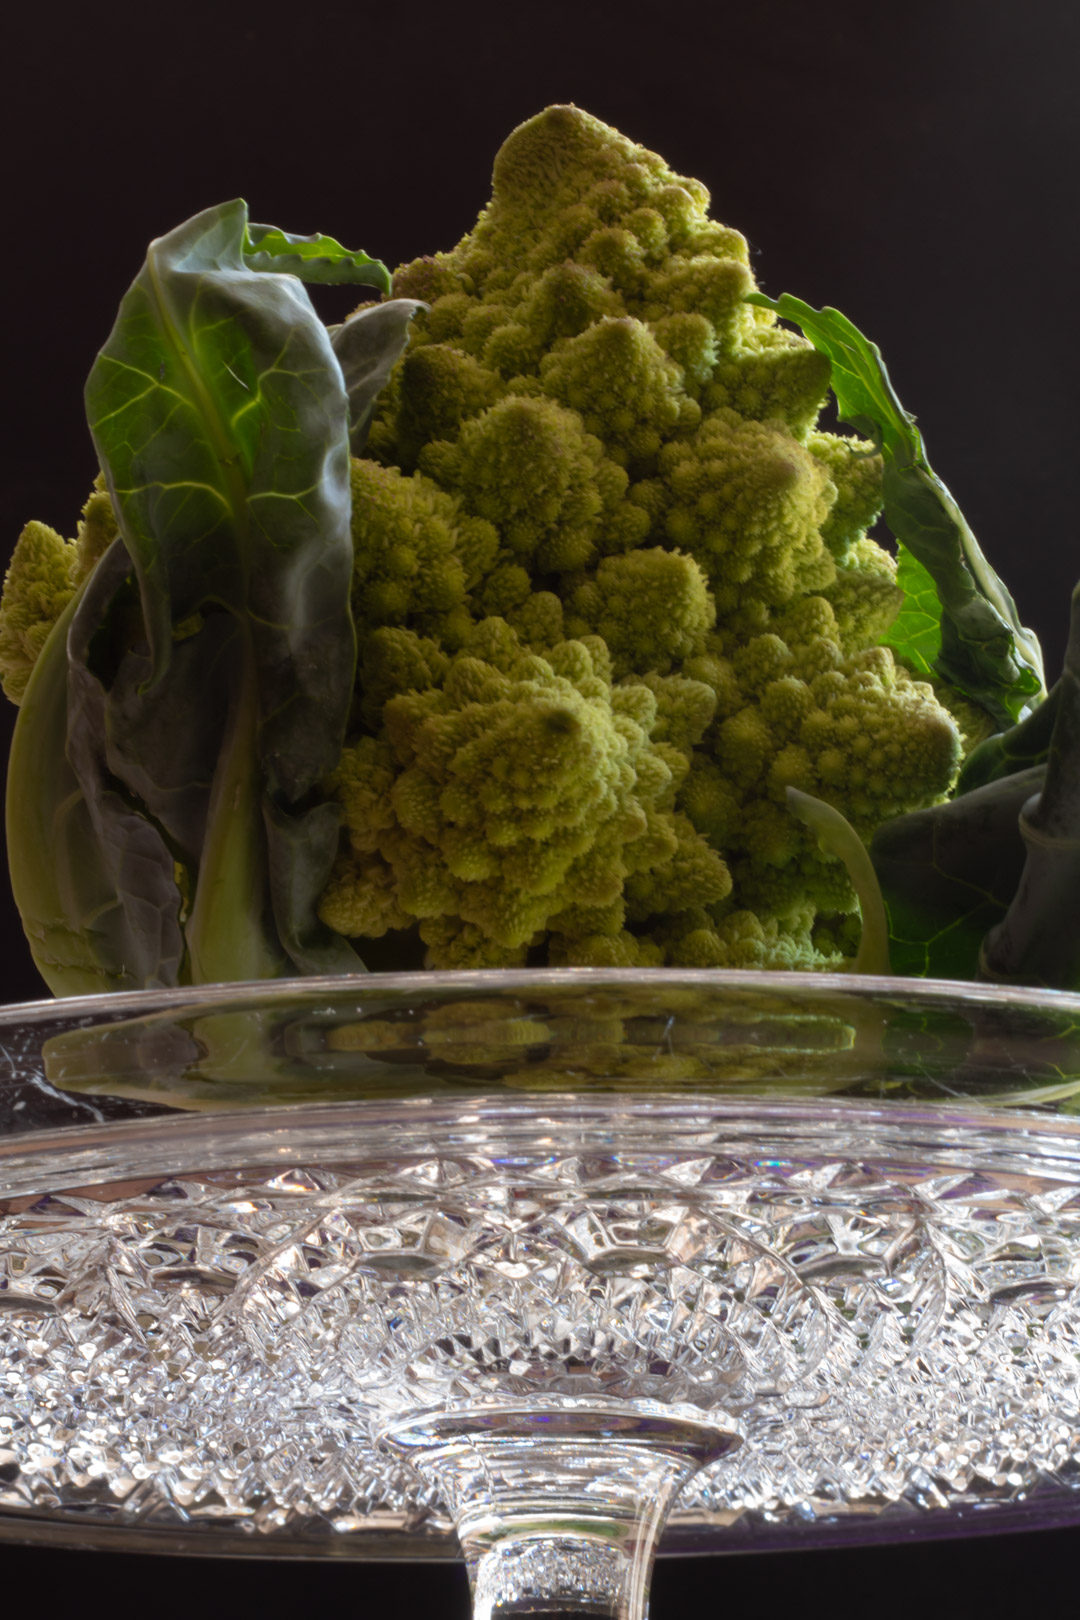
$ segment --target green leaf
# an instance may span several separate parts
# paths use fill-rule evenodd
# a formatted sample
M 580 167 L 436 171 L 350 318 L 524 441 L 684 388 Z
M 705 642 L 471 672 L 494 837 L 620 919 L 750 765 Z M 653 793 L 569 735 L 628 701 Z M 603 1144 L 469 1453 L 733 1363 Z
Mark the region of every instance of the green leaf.
M 899 614 L 882 641 L 888 646 L 916 672 L 929 677 L 935 673 L 941 650 L 941 604 L 933 578 L 924 566 L 905 545 L 898 546 L 897 581 L 904 592 L 904 600 Z
M 1018 825 L 1026 851 L 1023 870 L 1005 917 L 988 932 L 980 954 L 982 974 L 995 980 L 1074 990 L 1080 987 L 1080 708 L 1080 584 L 1073 592 L 1070 631 L 1062 676 L 1058 684 L 1052 733 L 1041 790 L 1021 806 Z
M 991 781 L 999 780 L 1035 765 L 1044 764 L 1048 757 L 1055 723 L 1063 692 L 1063 682 L 1059 680 L 1042 703 L 1014 726 L 984 739 L 964 761 L 955 790 L 956 795 L 966 793 Z
M 747 296 L 748 303 L 771 310 L 798 325 L 817 350 L 830 359 L 831 385 L 841 417 L 853 427 L 878 441 L 883 451 L 902 452 L 909 460 L 923 459 L 922 441 L 914 417 L 903 408 L 892 384 L 877 345 L 868 340 L 848 318 L 830 306 L 819 311 L 791 294 L 783 294 L 775 300 L 757 291 Z
M 236 200 L 206 211 L 154 243 L 86 383 L 86 411 L 121 533 L 43 650 L 35 697 L 20 710 L 9 788 L 12 864 L 36 875 L 20 885 L 19 904 L 43 974 L 59 994 L 81 989 L 265 977 L 288 971 L 341 971 L 360 966 L 350 946 L 319 923 L 314 912 L 336 850 L 336 812 L 319 799 L 319 783 L 338 761 L 353 690 L 355 640 L 349 609 L 351 570 L 348 398 L 331 342 L 297 277 L 388 284 L 384 268 L 324 237 L 301 238 L 248 224 L 246 204 Z M 48 881 L 48 860 L 76 880 Z M 38 826 L 19 808 L 29 790 Z
M 153 827 L 115 795 L 95 801 L 84 793 L 66 750 L 69 716 L 67 641 L 79 603 L 76 596 L 61 616 L 34 666 L 18 715 L 9 758 L 6 831 L 12 889 L 35 964 L 55 995 L 72 995 L 174 983 L 184 954 L 171 859 Z M 95 752 L 99 738 L 80 738 L 85 750 Z
M 1039 767 L 1001 779 L 945 804 L 895 817 L 876 830 L 869 849 L 888 912 L 891 968 L 898 974 L 965 979 L 978 978 L 981 945 L 988 929 L 1005 917 L 1024 866 L 1024 848 L 1018 825 L 1021 808 L 1042 785 L 1043 771 Z
M 430 307 L 420 300 L 396 299 L 358 311 L 344 323 L 329 329 L 332 346 L 342 370 L 349 399 L 350 421 L 350 444 L 353 455 L 361 455 L 366 442 L 377 396 L 388 381 L 392 370 L 407 345 L 410 323 L 417 310 Z
M 306 282 L 326 284 L 362 284 L 376 288 L 383 294 L 390 292 L 390 275 L 385 265 L 360 251 L 352 252 L 344 248 L 333 238 L 317 234 L 303 236 L 286 233 L 274 227 L 248 223 L 242 249 L 246 265 L 252 270 L 294 274 Z
M 831 383 L 842 419 L 878 443 L 884 458 L 884 517 L 899 542 L 921 566 L 917 619 L 925 645 L 933 639 L 923 620 L 937 618 L 941 642 L 933 657 L 933 671 L 1005 725 L 1015 722 L 1045 693 L 1041 653 L 1036 636 L 1021 625 L 1013 599 L 986 559 L 951 494 L 929 466 L 915 418 L 902 407 L 878 349 L 839 311 L 826 307 L 820 311 L 787 293 L 775 300 L 756 292 L 747 300 L 795 323 L 831 363 Z M 902 654 L 904 632 L 894 628 L 890 643 Z

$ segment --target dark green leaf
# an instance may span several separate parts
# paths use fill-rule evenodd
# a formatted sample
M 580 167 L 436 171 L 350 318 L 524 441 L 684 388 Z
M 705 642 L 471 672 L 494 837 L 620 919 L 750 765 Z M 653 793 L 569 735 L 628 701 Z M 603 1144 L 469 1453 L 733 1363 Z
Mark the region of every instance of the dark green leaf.
M 179 922 L 180 898 L 175 878 L 173 857 L 158 826 L 132 800 L 109 768 L 106 714 L 109 695 L 90 667 L 90 645 L 104 614 L 130 574 L 130 561 L 121 538 L 115 540 L 88 579 L 67 635 L 67 694 L 66 753 L 81 791 L 92 834 L 74 854 L 77 860 L 92 862 L 114 898 L 97 920 L 98 930 L 108 917 L 110 976 L 125 987 L 154 987 L 177 983 L 184 956 L 184 944 Z
M 168 680 L 150 684 L 150 664 L 147 646 L 127 647 L 114 674 L 103 673 L 102 683 L 107 689 L 104 712 L 107 768 L 158 824 L 178 858 L 194 872 L 205 837 L 209 796 L 225 737 L 230 694 L 240 676 L 244 651 L 242 627 L 233 615 L 220 611 L 207 614 L 197 632 L 173 644 Z M 190 724 L 192 710 L 201 716 L 198 726 Z
M 263 809 L 272 908 L 278 935 L 291 963 L 298 972 L 314 974 L 345 974 L 363 967 L 350 945 L 318 920 L 315 907 L 329 880 L 340 842 L 340 815 L 336 803 L 318 803 L 303 811 L 287 813 L 265 799 Z
M 987 738 L 976 747 L 964 762 L 955 790 L 957 794 L 967 793 L 984 784 L 1046 762 L 1062 692 L 1062 682 L 1058 681 L 1051 690 L 1044 702 L 1014 726 Z
M 884 517 L 897 540 L 922 566 L 918 620 L 937 616 L 941 639 L 933 665 L 935 672 L 1005 725 L 1015 722 L 1044 691 L 1041 653 L 1036 636 L 1021 626 L 1013 599 L 985 558 L 949 491 L 928 465 L 915 418 L 901 406 L 878 349 L 840 312 L 830 308 L 818 310 L 787 293 L 775 300 L 755 292 L 748 300 L 794 322 L 831 363 L 831 381 L 841 418 L 876 441 L 884 456 Z M 929 579 L 937 596 L 936 612 L 926 585 Z M 895 629 L 889 643 L 903 651 Z M 924 624 L 923 639 L 933 639 Z
M 350 408 L 350 444 L 353 455 L 361 455 L 367 438 L 376 399 L 388 380 L 393 367 L 406 347 L 410 322 L 418 309 L 430 307 L 418 300 L 397 299 L 361 310 L 342 324 L 329 329 L 333 348 L 343 373 Z
M 986 931 L 1005 916 L 1019 881 L 1024 862 L 1024 848 L 1017 819 L 1024 804 L 1041 786 L 1043 771 L 1038 767 L 993 783 L 940 806 L 896 817 L 877 829 L 869 848 L 889 915 L 890 959 L 894 973 L 970 980 L 979 976 L 979 953 Z
M 236 201 L 206 211 L 153 244 L 86 385 L 88 417 L 121 535 L 42 654 L 37 697 L 21 710 L 8 797 L 22 861 L 35 876 L 20 884 L 19 903 L 45 976 L 55 990 L 270 976 L 285 971 L 360 966 L 350 948 L 316 921 L 315 905 L 332 863 L 337 813 L 318 799 L 319 783 L 338 760 L 353 689 L 355 642 L 349 608 L 351 572 L 348 399 L 330 339 L 297 277 L 389 285 L 384 268 L 324 237 L 299 238 L 248 223 L 245 203 Z M 32 777 L 37 829 L 18 805 Z M 62 769 L 53 762 L 59 736 L 67 739 Z
M 949 803 L 891 821 L 877 830 L 870 849 L 889 911 L 892 965 L 897 972 L 960 978 L 982 977 L 1059 989 L 1080 989 L 1080 586 L 1073 596 L 1071 630 L 1064 671 L 1050 697 L 1021 724 L 987 741 L 975 754 L 963 790 Z
M 886 458 L 883 485 L 885 519 L 901 544 L 920 560 L 932 578 L 939 598 L 941 645 L 934 666 L 935 672 L 1001 722 L 1014 721 L 1044 694 L 1041 653 L 1034 635 L 1020 626 L 1014 602 L 988 564 L 951 496 L 927 466 Z
M 1023 871 L 1005 918 L 988 932 L 981 954 L 981 971 L 993 979 L 1074 990 L 1080 987 L 1080 585 L 1073 592 L 1070 632 L 1063 673 L 1058 684 L 1051 738 L 1041 791 L 1022 806 L 1019 825 L 1026 851 Z
M 8 765 L 7 846 L 12 889 L 34 960 L 50 989 L 57 995 L 77 995 L 173 982 L 183 954 L 177 922 L 178 896 L 167 855 L 154 827 L 129 812 L 100 769 L 99 740 L 84 739 L 91 758 L 81 762 L 101 788 L 92 807 L 66 751 L 69 715 L 68 634 L 81 599 L 76 596 L 58 622 L 36 663 L 18 714 Z

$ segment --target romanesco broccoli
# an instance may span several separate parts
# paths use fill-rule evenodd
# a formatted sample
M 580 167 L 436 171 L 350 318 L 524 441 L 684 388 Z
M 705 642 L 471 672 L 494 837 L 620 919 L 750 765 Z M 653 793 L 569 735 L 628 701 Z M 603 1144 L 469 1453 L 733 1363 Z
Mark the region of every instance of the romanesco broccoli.
M 893 559 L 865 534 L 881 507 L 881 460 L 867 443 L 816 429 L 829 363 L 805 341 L 744 301 L 753 284 L 744 238 L 709 218 L 706 189 L 582 111 L 556 106 L 514 131 L 496 158 L 492 200 L 457 248 L 399 268 L 393 294 L 427 301 L 377 413 L 355 483 L 356 613 L 363 632 L 357 708 L 363 720 L 330 787 L 343 806 L 347 837 L 320 915 L 334 928 L 363 940 L 417 925 L 429 965 L 665 963 L 698 966 L 829 966 L 850 938 L 856 900 L 841 865 L 824 857 L 784 801 L 788 784 L 835 803 L 866 837 L 888 816 L 944 797 L 961 761 L 959 729 L 944 704 L 877 644 L 902 602 Z
M 391 294 L 422 302 L 352 470 L 352 608 L 358 643 L 356 687 L 344 752 L 321 791 L 342 813 L 341 847 L 318 909 L 322 924 L 353 942 L 365 963 L 459 967 L 526 963 L 770 968 L 835 966 L 857 941 L 857 903 L 846 873 L 787 807 L 789 786 L 833 803 L 866 839 L 888 817 L 941 802 L 955 781 L 964 746 L 944 688 L 938 694 L 880 644 L 903 602 L 893 559 L 866 534 L 882 506 L 882 459 L 871 444 L 817 428 L 830 377 L 829 359 L 746 297 L 755 287 L 744 237 L 710 218 L 707 190 L 588 114 L 570 106 L 550 108 L 513 132 L 495 159 L 492 200 L 457 247 L 400 267 Z M 16 702 L 48 631 L 116 529 L 101 489 L 89 501 L 77 544 L 32 523 L 15 553 L 0 614 L 0 672 Z

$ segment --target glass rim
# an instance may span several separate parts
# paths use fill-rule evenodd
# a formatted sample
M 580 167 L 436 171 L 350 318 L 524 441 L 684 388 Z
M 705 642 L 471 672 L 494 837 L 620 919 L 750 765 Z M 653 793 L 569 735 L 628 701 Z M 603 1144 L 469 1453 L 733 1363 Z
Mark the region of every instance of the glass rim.
M 897 1095 L 818 1086 L 810 1075 L 804 1092 L 761 1086 L 753 1073 L 726 1086 L 722 1075 L 684 1085 L 660 1071 L 643 1081 L 618 1069 L 594 1086 L 588 1068 L 553 1087 L 504 1086 L 497 1070 L 469 1069 L 483 1060 L 462 1055 L 463 1072 L 446 1077 L 440 1048 L 401 1065 L 391 1061 L 349 1086 L 346 1070 L 351 1048 L 319 1069 L 322 1047 L 314 1052 L 314 1081 L 326 1091 L 239 1085 L 230 1092 L 228 1074 L 194 1082 L 222 1088 L 218 1096 L 171 1091 L 167 1082 L 157 1094 L 122 1085 L 131 1065 L 121 1061 L 118 1086 L 72 1083 L 48 1070 L 13 1086 L 40 1087 L 39 1107 L 14 1100 L 0 1123 L 0 1164 L 5 1176 L 37 1154 L 94 1153 L 107 1144 L 241 1138 L 262 1119 L 280 1134 L 326 1119 L 356 1128 L 362 1114 L 374 1128 L 389 1112 L 402 1122 L 416 1119 L 422 1107 L 433 1124 L 442 1106 L 483 1108 L 489 1116 L 579 1108 L 592 1117 L 648 1106 L 656 1118 L 668 1103 L 680 1116 L 711 1109 L 719 1116 L 754 1102 L 795 1118 L 806 1103 L 839 1119 L 876 1118 L 900 1109 L 913 1126 L 919 1117 L 995 1120 L 994 1128 L 1017 1128 L 1024 1119 L 1055 1123 L 1065 1139 L 1080 1135 L 1080 1112 L 1058 1107 L 1063 1083 L 1080 1096 L 1080 993 L 983 982 L 789 970 L 583 967 L 525 967 L 297 977 L 104 993 L 0 1005 L 0 1068 L 45 1052 L 54 1043 L 104 1036 L 102 1064 L 113 1062 L 108 1040 L 129 1041 L 132 1064 L 148 1061 L 137 1041 L 160 1025 L 233 1015 L 254 1019 L 252 1038 L 259 1043 L 262 1018 L 314 1020 L 380 1019 L 410 1004 L 421 1018 L 440 1004 L 476 1014 L 481 1040 L 491 1040 L 486 998 L 530 1017 L 529 1001 L 573 1004 L 577 998 L 649 999 L 655 1004 L 641 1010 L 653 1018 L 669 993 L 700 993 L 712 1005 L 718 1030 L 738 1032 L 748 1002 L 767 1020 L 850 1017 L 854 1029 L 865 1015 L 955 1017 L 986 1025 L 1001 1054 L 987 1060 L 1018 1083 L 1005 1089 L 954 1089 L 926 1070 L 926 1090 Z M 1076 1080 L 1030 1072 L 1031 1019 L 1062 1025 Z M 881 1069 L 881 1055 L 867 1050 L 867 1080 Z M 948 1045 L 940 1051 L 942 1072 L 953 1059 Z M 69 1104 L 94 1116 L 64 1117 Z M 1007 1027 L 1012 1014 L 1019 1032 L 1014 1041 Z M 801 1061 L 802 1036 L 789 1050 Z M 807 1048 L 827 1059 L 833 1047 Z M 568 1036 L 552 1036 L 552 1054 Z M 682 1017 L 676 998 L 667 1010 Z M 309 1061 L 299 1048 L 296 1063 Z
M 669 984 L 684 987 L 748 989 L 773 994 L 788 988 L 792 992 L 904 998 L 917 1003 L 959 999 L 970 1005 L 1055 1008 L 1080 1014 L 1080 992 L 983 980 L 969 980 L 792 969 L 726 969 L 677 967 L 526 967 L 421 970 L 287 977 L 102 992 L 0 1004 L 0 1027 L 106 1015 L 139 1015 L 173 1008 L 329 995 L 349 988 L 391 993 L 423 991 L 434 996 L 452 991 L 542 990 L 575 985 L 598 988 Z

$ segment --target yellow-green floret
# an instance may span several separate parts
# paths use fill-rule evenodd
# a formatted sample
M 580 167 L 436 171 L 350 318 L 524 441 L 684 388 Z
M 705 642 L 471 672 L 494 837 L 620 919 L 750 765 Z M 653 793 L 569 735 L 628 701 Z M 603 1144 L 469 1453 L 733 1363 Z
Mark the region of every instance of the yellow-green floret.
M 710 218 L 706 188 L 575 107 L 553 107 L 513 132 L 495 160 L 492 200 L 457 248 L 399 268 L 393 295 L 425 300 L 354 475 L 355 607 L 361 638 L 356 731 L 332 784 L 346 820 L 341 857 L 321 910 L 325 922 L 362 941 L 413 928 L 433 966 L 523 963 L 828 966 L 857 940 L 857 906 L 846 875 L 785 807 L 788 784 L 833 802 L 866 837 L 885 816 L 940 800 L 953 782 L 962 751 L 957 724 L 937 696 L 878 645 L 902 602 L 892 557 L 866 535 L 881 507 L 881 462 L 870 444 L 817 429 L 829 365 L 806 341 L 744 301 L 754 286 L 743 236 Z
M 659 704 L 645 684 L 612 685 L 608 651 L 597 638 L 559 642 L 543 657 L 526 649 L 504 619 L 478 622 L 458 654 L 438 662 L 411 632 L 390 632 L 401 688 L 383 700 L 381 735 L 360 737 L 346 749 L 333 783 L 343 809 L 348 843 L 321 908 L 324 920 L 344 934 L 377 937 L 417 920 L 432 966 L 506 965 L 524 961 L 529 947 L 549 939 L 556 959 L 568 960 L 607 949 L 628 961 L 660 960 L 623 929 L 630 878 L 646 881 L 638 913 L 653 918 L 699 899 L 723 900 L 731 888 L 725 861 L 674 807 L 676 783 L 684 771 L 679 752 L 650 739 Z
M 29 521 L 18 538 L 5 578 L 0 610 L 0 684 L 6 697 L 17 705 L 22 701 L 31 672 L 51 630 L 78 588 L 117 534 L 117 527 L 112 507 L 100 476 L 84 507 L 76 539 L 67 540 L 42 522 Z

